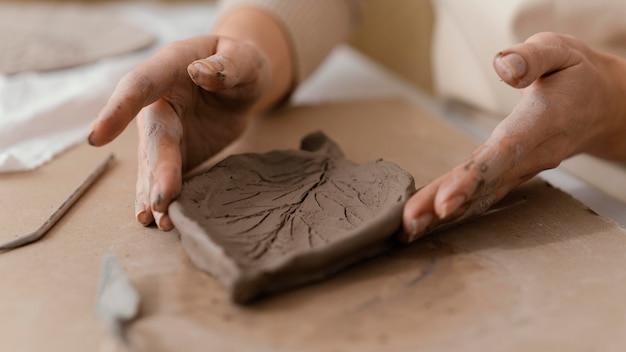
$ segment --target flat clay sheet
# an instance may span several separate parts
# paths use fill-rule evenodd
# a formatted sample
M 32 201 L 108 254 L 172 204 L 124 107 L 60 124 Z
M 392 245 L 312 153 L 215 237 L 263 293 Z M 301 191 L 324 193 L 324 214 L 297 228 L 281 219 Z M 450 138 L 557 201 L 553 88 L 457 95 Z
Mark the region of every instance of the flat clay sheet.
M 300 150 L 288 150 L 232 155 L 202 174 L 185 183 L 181 196 L 170 207 L 169 212 L 173 222 L 180 233 L 183 245 L 193 262 L 199 267 L 213 274 L 225 285 L 232 300 L 244 304 L 264 292 L 271 292 L 324 278 L 347 266 L 387 250 L 392 242 L 392 235 L 400 228 L 403 205 L 415 190 L 412 176 L 395 164 L 381 160 L 363 165 L 358 165 L 346 159 L 337 145 L 321 132 L 308 134 L 302 141 Z
M 46 71 L 60 69 L 89 63 L 105 57 L 131 52 L 151 45 L 155 40 L 153 35 L 130 23 L 113 10 L 104 6 L 35 2 L 26 4 L 12 3 L 0 3 L 0 74 L 12 74 L 25 71 Z

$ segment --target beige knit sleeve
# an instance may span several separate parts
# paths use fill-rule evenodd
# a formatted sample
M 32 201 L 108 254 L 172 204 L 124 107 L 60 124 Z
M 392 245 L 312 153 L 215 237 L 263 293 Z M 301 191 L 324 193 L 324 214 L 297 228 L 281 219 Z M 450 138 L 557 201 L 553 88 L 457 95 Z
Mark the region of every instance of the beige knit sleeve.
M 235 8 L 243 6 L 260 8 L 274 16 L 284 27 L 292 42 L 292 48 L 297 70 L 297 82 L 302 81 L 319 65 L 334 46 L 345 40 L 360 20 L 360 1 L 356 0 L 221 0 L 219 4 L 218 19 Z

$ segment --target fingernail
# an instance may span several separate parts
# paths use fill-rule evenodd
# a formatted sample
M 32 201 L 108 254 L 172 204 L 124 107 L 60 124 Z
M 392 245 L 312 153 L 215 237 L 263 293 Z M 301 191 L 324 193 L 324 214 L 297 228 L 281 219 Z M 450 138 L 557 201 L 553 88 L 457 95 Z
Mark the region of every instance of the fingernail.
M 88 143 L 92 146 L 96 146 L 95 145 L 92 138 L 94 133 L 93 130 L 89 135 L 87 139 Z
M 158 224 L 158 228 L 163 231 L 169 231 L 173 229 L 173 225 L 169 217 L 170 216 L 163 215 L 159 220 Z
M 224 66 L 220 59 L 219 59 L 215 56 L 213 56 L 208 58 L 204 61 L 207 65 L 210 68 L 215 72 L 220 72 L 224 70 Z
M 526 62 L 519 54 L 513 53 L 502 55 L 496 59 L 496 63 L 505 74 L 509 76 L 510 79 L 519 79 L 525 76 L 527 72 L 527 66 Z
M 149 221 L 147 212 L 145 211 L 140 211 L 136 216 L 137 221 L 143 225 L 145 226 L 149 225 L 148 221 Z
M 441 219 L 445 219 L 447 217 L 459 208 L 465 201 L 465 196 L 463 195 L 458 195 L 450 199 L 443 204 L 442 209 L 440 216 Z
M 192 64 L 199 71 L 206 74 L 218 73 L 224 70 L 224 65 L 219 61 L 218 60 L 206 59 L 207 60 L 198 61 Z
M 409 242 L 413 241 L 421 235 L 426 229 L 433 219 L 433 214 L 427 213 L 428 214 L 423 214 L 412 220 L 410 225 L 411 231 L 409 238 Z
M 197 63 L 193 63 L 193 67 L 198 71 L 204 74 L 211 74 L 212 72 L 210 68 L 206 65 L 199 62 L 195 62 Z

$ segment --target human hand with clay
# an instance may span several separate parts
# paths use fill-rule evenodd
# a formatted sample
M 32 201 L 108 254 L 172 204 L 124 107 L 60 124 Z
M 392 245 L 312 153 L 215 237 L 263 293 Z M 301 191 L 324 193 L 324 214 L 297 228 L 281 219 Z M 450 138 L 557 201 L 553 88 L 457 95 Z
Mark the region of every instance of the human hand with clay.
M 496 127 L 489 139 L 464 162 L 418 191 L 406 204 L 403 216 L 404 233 L 401 240 L 409 242 L 429 232 L 439 224 L 463 219 L 483 212 L 517 186 L 544 170 L 557 167 L 564 159 L 579 153 L 587 153 L 604 159 L 626 161 L 626 65 L 626 60 L 593 50 L 576 38 L 550 33 L 540 33 L 519 44 L 499 53 L 492 64 L 500 78 L 509 85 L 521 89 L 522 98 L 511 114 Z
M 242 133 L 250 117 L 256 112 L 269 108 L 283 97 L 291 89 L 293 77 L 289 48 L 283 32 L 273 18 L 257 10 L 244 8 L 233 12 L 217 25 L 212 35 L 199 36 L 170 44 L 121 79 L 110 99 L 93 124 L 89 140 L 90 144 L 97 146 L 105 145 L 117 137 L 136 116 L 139 136 L 135 212 L 137 220 L 145 226 L 155 222 L 161 230 L 171 230 L 173 225 L 167 213 L 168 205 L 181 191 L 183 173 L 192 169 L 224 148 Z

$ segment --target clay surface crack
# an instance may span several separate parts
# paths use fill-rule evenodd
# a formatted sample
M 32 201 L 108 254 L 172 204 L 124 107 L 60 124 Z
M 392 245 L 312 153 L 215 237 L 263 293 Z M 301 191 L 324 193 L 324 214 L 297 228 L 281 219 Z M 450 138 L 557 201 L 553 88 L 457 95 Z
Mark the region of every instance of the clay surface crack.
M 295 214 L 302 206 L 311 194 L 316 194 L 319 187 L 325 183 L 330 167 L 331 159 L 325 158 L 322 164 L 322 170 L 317 172 L 319 175 L 318 179 L 307 189 L 302 194 L 297 202 L 276 206 L 230 220 L 226 223 L 233 223 L 256 217 L 262 216 L 262 218 L 251 226 L 239 232 L 238 235 L 247 235 L 255 237 L 259 237 L 254 246 L 248 251 L 248 255 L 257 260 L 267 253 L 274 244 L 282 230 L 289 232 L 289 236 L 292 237 L 294 228 Z M 280 221 L 271 229 L 258 235 L 249 234 L 258 227 L 275 212 L 279 211 L 285 209 L 280 216 Z M 296 216 L 308 227 L 309 245 L 313 247 L 313 242 L 312 237 L 318 237 L 323 241 L 327 241 L 316 233 L 313 227 L 302 216 Z M 285 195 L 293 193 L 296 190 L 290 190 L 273 200 L 279 199 Z M 298 189 L 304 188 L 303 184 Z

